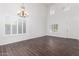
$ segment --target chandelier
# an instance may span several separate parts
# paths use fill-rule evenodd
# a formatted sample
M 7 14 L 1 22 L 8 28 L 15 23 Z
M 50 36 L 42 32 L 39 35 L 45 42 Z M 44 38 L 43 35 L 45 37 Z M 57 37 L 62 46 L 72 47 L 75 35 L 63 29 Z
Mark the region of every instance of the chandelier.
M 17 15 L 21 17 L 25 17 L 29 15 L 23 3 L 22 5 L 17 13 Z

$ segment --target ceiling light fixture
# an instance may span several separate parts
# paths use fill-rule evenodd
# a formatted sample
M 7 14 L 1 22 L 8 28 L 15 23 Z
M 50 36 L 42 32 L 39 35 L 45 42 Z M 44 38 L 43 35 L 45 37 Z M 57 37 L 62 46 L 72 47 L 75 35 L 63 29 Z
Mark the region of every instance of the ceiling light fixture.
M 24 2 L 17 13 L 17 15 L 19 15 L 21 17 L 25 17 L 29 15 L 24 5 Z

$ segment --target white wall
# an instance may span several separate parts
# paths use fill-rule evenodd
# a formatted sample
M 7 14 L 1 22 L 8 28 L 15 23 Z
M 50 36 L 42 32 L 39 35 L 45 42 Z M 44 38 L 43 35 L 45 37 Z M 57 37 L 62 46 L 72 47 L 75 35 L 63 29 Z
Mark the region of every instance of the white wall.
M 28 13 L 29 11 L 29 16 L 25 18 L 26 20 L 26 34 L 18 35 L 5 35 L 4 31 L 5 21 L 6 20 L 10 19 L 12 20 L 16 20 L 18 19 L 17 12 L 21 5 L 22 4 L 12 4 L 14 3 L 10 4 L 6 3 L 3 4 L 4 3 L 0 4 L 0 45 L 2 45 L 6 44 L 20 41 L 29 39 L 43 36 L 47 35 L 61 37 L 70 38 L 74 38 L 79 39 L 79 25 L 78 27 L 79 23 L 79 4 L 32 4 L 30 3 L 24 5 L 26 6 Z M 51 25 L 53 24 L 57 24 L 59 25 L 59 29 L 58 32 L 52 32 L 51 29 Z M 68 11 L 63 11 L 64 7 L 62 6 L 67 6 L 65 5 L 70 6 L 70 10 Z M 54 15 L 50 15 L 50 9 L 53 9 L 51 10 L 55 9 L 55 13 Z
M 11 43 L 15 42 L 29 39 L 39 37 L 46 35 L 46 21 L 47 17 L 46 19 L 47 15 L 47 6 L 44 4 L 25 4 L 26 7 L 28 12 L 29 12 L 29 16 L 25 18 L 26 20 L 26 34 L 22 35 L 5 35 L 4 31 L 6 30 L 4 30 L 5 20 L 11 19 L 12 20 L 16 19 L 17 20 L 18 19 L 17 14 L 18 9 L 20 8 L 21 4 L 17 4 L 11 3 L 13 4 L 6 3 L 2 4 L 4 3 L 0 4 L 0 45 Z
M 71 4 L 52 4 L 54 5 L 51 4 L 49 8 L 48 22 L 47 20 L 48 23 L 47 28 L 47 35 L 55 36 L 68 38 L 72 38 L 79 39 L 79 4 L 73 4 L 75 3 Z M 50 28 L 52 24 L 54 24 L 55 23 L 59 25 L 59 31 L 57 32 L 51 32 L 51 29 Z M 54 9 L 55 10 L 55 14 L 54 15 L 50 15 L 50 9 Z M 64 11 L 64 6 L 70 7 L 70 10 L 66 11 Z

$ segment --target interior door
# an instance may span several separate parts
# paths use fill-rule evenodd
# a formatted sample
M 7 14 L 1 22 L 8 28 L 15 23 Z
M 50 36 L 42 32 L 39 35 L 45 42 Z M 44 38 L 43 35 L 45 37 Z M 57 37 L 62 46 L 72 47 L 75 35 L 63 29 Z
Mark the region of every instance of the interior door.
M 68 21 L 67 24 L 67 30 L 66 28 L 67 32 L 66 30 L 67 34 L 68 39 L 69 38 L 73 38 L 78 39 L 79 37 L 79 21 L 78 23 L 79 20 L 77 19 L 72 19 L 72 21 Z

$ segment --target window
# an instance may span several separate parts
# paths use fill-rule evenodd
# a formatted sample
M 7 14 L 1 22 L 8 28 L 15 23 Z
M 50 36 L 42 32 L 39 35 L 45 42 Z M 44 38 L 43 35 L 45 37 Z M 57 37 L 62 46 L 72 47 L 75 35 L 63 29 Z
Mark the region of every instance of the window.
M 17 34 L 17 24 L 12 24 L 12 34 Z
M 19 20 L 18 23 L 18 34 L 21 34 L 22 32 L 22 23 L 23 25 L 22 20 Z
M 11 25 L 9 24 L 5 24 L 5 34 L 10 34 L 11 32 Z
M 58 24 L 52 24 L 52 31 L 54 32 L 58 32 Z
M 18 20 L 11 23 L 5 23 L 5 34 L 22 34 L 26 33 L 26 21 L 22 19 L 18 19 Z

